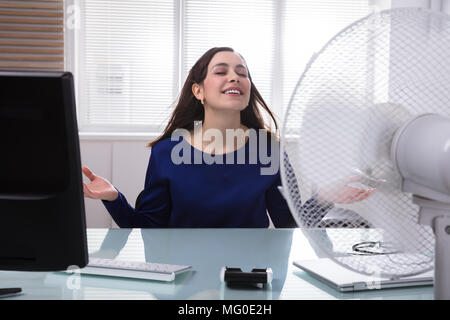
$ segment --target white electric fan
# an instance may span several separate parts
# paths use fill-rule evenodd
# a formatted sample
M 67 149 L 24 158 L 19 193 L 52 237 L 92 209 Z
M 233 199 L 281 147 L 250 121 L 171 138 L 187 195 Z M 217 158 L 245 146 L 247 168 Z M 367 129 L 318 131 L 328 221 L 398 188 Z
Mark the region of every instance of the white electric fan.
M 326 229 L 328 237 L 335 237 L 332 243 L 321 238 L 323 233 L 312 239 L 333 261 L 360 273 L 395 278 L 419 274 L 435 268 L 435 299 L 450 299 L 450 18 L 446 15 L 419 8 L 400 8 L 375 13 L 354 23 L 339 33 L 325 45 L 323 49 L 312 57 L 298 83 L 286 111 L 282 129 L 281 149 L 282 153 L 281 172 L 284 194 L 297 223 L 303 228 L 327 227 L 327 219 L 333 222 L 332 227 L 366 227 L 363 233 L 351 228 L 347 232 L 333 233 L 333 229 Z

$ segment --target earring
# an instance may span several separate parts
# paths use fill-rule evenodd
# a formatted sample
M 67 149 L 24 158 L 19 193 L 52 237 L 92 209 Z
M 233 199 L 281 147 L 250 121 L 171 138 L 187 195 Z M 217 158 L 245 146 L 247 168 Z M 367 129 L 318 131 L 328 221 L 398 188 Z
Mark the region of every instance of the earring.
M 204 104 L 204 99 L 203 97 L 200 101 L 203 106 Z

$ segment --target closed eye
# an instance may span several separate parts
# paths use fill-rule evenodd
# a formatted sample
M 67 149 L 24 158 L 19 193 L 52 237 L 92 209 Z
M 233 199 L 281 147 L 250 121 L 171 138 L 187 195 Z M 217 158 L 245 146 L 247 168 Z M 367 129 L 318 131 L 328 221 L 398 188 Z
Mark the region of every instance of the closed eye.
M 248 74 L 239 73 L 237 74 L 241 77 L 245 77 L 246 79 L 247 75 Z M 221 75 L 226 75 L 226 72 L 217 72 L 214 74 Z

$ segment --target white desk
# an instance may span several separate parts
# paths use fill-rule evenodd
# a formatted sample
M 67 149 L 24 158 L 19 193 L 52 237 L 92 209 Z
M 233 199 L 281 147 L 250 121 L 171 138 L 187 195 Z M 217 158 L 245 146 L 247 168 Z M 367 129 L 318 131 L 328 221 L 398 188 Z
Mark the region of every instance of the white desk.
M 88 229 L 88 244 L 90 255 L 104 257 L 175 264 L 192 265 L 192 271 L 179 275 L 173 283 L 93 276 L 52 272 L 22 272 L 0 271 L 0 287 L 21 287 L 24 293 L 7 299 L 185 299 L 296 299 L 433 299 L 433 286 L 382 290 L 374 290 L 355 293 L 341 293 L 314 279 L 304 272 L 292 265 L 293 260 L 315 258 L 317 255 L 302 230 L 298 229 L 116 229 Z M 272 268 L 274 275 L 272 285 L 262 289 L 232 289 L 220 282 L 219 275 L 222 266 L 239 267 L 248 272 L 253 268 Z M 349 230 L 335 230 L 331 232 L 345 232 Z M 354 232 L 364 232 L 364 230 L 354 230 Z

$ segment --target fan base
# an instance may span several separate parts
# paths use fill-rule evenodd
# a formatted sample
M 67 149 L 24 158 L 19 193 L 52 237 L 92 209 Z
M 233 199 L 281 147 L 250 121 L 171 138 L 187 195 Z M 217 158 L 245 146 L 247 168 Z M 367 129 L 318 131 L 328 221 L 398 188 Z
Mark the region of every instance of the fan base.
M 434 292 L 436 300 L 450 300 L 450 216 L 450 204 L 434 200 L 429 199 L 414 195 L 412 201 L 420 207 L 419 214 L 419 222 L 422 224 L 431 226 L 435 235 L 434 274 Z

